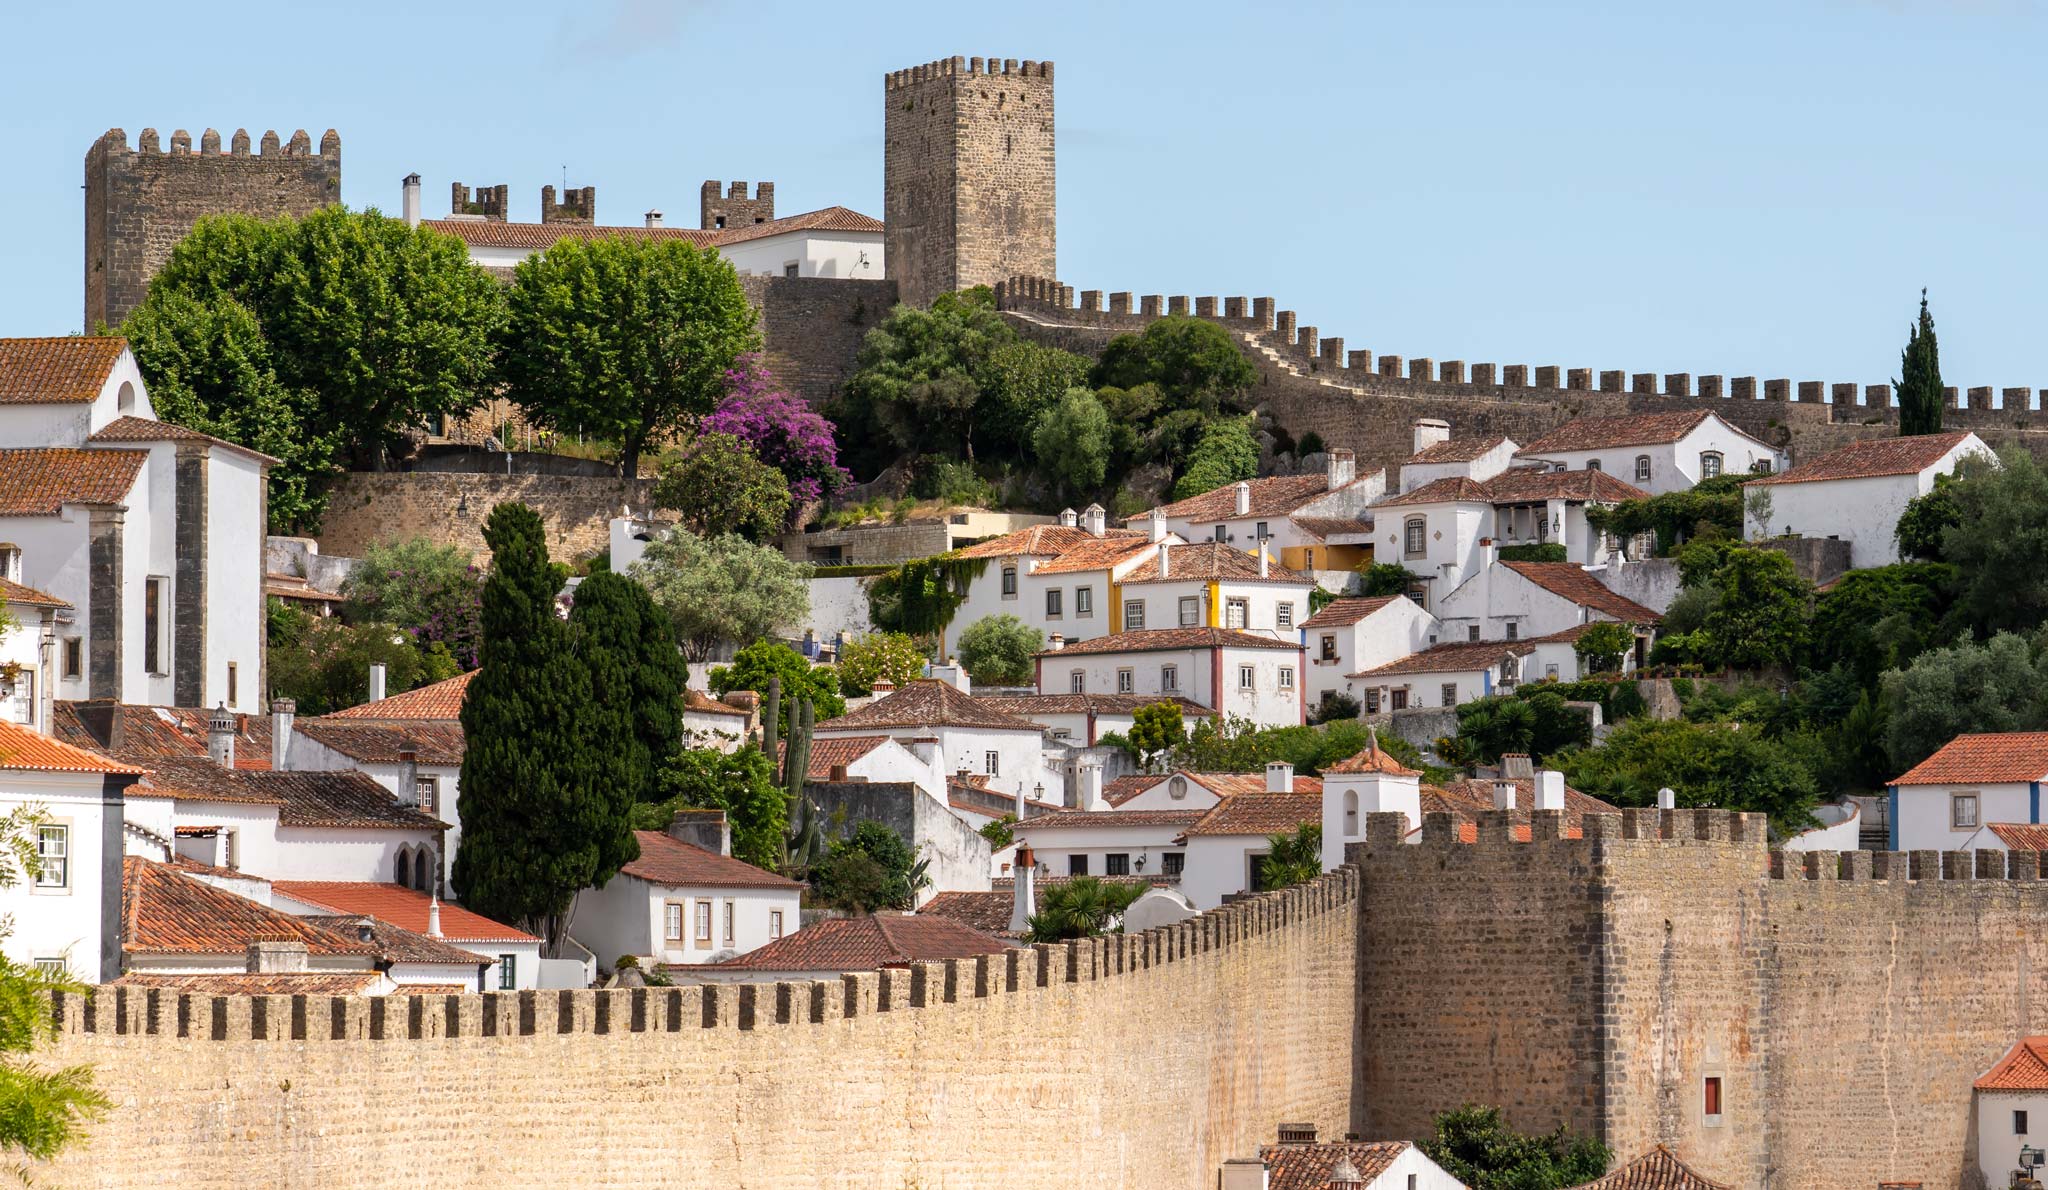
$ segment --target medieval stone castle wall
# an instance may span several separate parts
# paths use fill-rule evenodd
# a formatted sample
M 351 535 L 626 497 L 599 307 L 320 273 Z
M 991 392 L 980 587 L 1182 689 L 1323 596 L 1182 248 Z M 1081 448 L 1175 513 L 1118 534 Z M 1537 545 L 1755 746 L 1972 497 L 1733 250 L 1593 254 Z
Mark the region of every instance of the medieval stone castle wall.
M 90 146 L 85 163 L 85 330 L 118 326 L 146 295 L 149 281 L 168 259 L 173 246 L 205 215 L 233 211 L 263 218 L 304 215 L 340 200 L 340 139 L 332 128 L 322 136 L 317 154 L 305 130 L 296 131 L 283 145 L 274 131 L 264 132 L 258 153 L 252 154 L 248 132 L 237 129 L 225 153 L 218 132 L 207 129 L 195 154 L 188 132 L 175 131 L 166 154 L 153 127 L 142 132 L 137 149 L 130 149 L 124 130 L 111 129 Z
M 1347 868 L 1309 884 L 1148 932 L 824 980 L 755 985 L 381 998 L 218 997 L 116 988 L 59 1000 L 55 1062 L 92 1062 L 116 1109 L 40 1180 L 73 1187 L 317 1187 L 370 1185 L 940 1188 L 1067 1184 L 1190 1190 L 1213 1185 L 1216 1165 L 1271 1140 L 1276 1120 L 1306 1120 L 1337 1136 L 1346 1128 L 1353 1068 L 1357 879 Z

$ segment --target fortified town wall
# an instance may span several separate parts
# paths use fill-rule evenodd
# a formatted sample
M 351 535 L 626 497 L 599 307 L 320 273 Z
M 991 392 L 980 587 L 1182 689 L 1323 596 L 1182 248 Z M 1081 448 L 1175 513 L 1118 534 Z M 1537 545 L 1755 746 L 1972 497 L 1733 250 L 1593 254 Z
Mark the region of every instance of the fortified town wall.
M 625 504 L 644 515 L 650 504 L 653 479 L 627 482 L 616 477 L 528 474 L 489 474 L 413 471 L 409 472 L 350 472 L 342 476 L 331 493 L 318 536 L 323 555 L 361 558 L 370 544 L 423 538 L 435 544 L 458 546 L 479 560 L 489 554 L 482 533 L 491 510 L 502 501 L 520 501 L 532 507 L 542 516 L 550 558 L 569 563 L 609 547 L 609 522 Z
M 374 998 L 216 997 L 107 987 L 94 998 L 60 997 L 56 1063 L 90 1062 L 116 1107 L 85 1144 L 42 1171 L 38 1180 L 75 1187 L 315 1187 L 430 1182 L 436 1186 L 684 1186 L 954 1188 L 1064 1184 L 1196 1190 L 1213 1185 L 1217 1165 L 1271 1140 L 1277 1120 L 1303 1120 L 1340 1136 L 1348 1118 L 1353 1062 L 1357 876 L 1344 868 L 1317 881 L 1146 932 L 828 980 L 755 985 Z
M 1702 1173 L 1737 1187 L 1817 1190 L 1894 1181 L 1950 1190 L 1969 1186 L 1973 1081 L 2019 1037 L 2048 1031 L 2048 942 L 2039 929 L 2048 901 L 2036 852 L 1770 853 L 1763 816 L 1709 811 L 1634 810 L 1584 818 L 1584 838 L 1563 838 L 1559 811 L 1531 815 L 1532 842 L 1510 843 L 1505 813 L 1481 815 L 1476 845 L 1455 843 L 1449 815 L 1425 815 L 1421 844 L 1403 846 L 1394 830 L 1351 851 L 1361 875 L 1359 1069 L 1353 1128 L 1368 1136 L 1426 1136 L 1430 1113 L 1463 1102 L 1499 1104 L 1518 1127 L 1546 1130 L 1560 1124 L 1599 1135 L 1622 1156 L 1664 1143 Z M 1704 1116 L 1704 1080 L 1722 1079 L 1722 1116 Z

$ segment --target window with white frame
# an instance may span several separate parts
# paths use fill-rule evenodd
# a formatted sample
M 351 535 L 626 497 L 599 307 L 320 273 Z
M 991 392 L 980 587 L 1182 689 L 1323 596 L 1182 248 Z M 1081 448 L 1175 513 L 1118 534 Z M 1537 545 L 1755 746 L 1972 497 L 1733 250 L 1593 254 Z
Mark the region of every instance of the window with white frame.
M 1056 588 L 1045 591 L 1045 614 L 1047 619 L 1060 619 L 1063 614 L 1063 590 Z
M 1249 600 L 1241 598 L 1226 599 L 1225 627 L 1239 629 L 1248 628 L 1248 612 Z
M 1126 600 L 1123 606 L 1123 629 L 1127 631 L 1142 630 L 1145 626 L 1145 603 L 1141 600 Z
M 1178 670 L 1176 665 L 1162 665 L 1160 673 L 1161 688 L 1163 692 L 1169 693 L 1178 692 Z
M 670 902 L 664 905 L 664 938 L 668 941 L 679 942 L 683 940 L 683 907 L 680 903 Z
M 987 776 L 1000 776 L 1000 755 L 998 751 L 989 750 L 984 753 L 984 771 Z
M 1070 671 L 1070 693 L 1079 694 L 1085 693 L 1085 671 L 1081 670 Z
M 11 543 L 0 543 L 0 578 L 18 583 L 22 581 L 21 549 Z
M 1951 819 L 1953 829 L 1976 829 L 1979 825 L 1979 796 L 1975 791 L 1965 793 L 1952 793 L 1951 798 Z
M 438 814 L 440 809 L 440 777 L 433 775 L 417 776 L 415 783 L 416 807 L 430 816 Z
M 1281 690 L 1292 690 L 1295 686 L 1295 669 L 1291 666 L 1282 666 L 1278 672 L 1278 685 Z
M 1251 690 L 1255 688 L 1255 668 L 1251 665 L 1240 665 L 1238 669 L 1238 689 L 1243 690 Z
M 1651 456 L 1644 454 L 1636 457 L 1634 471 L 1635 481 L 1639 483 L 1646 482 L 1651 479 Z
M 1407 556 L 1420 556 L 1426 553 L 1427 543 L 1427 535 L 1426 518 L 1418 516 L 1406 519 L 1404 530 L 1404 551 Z
M 1178 602 L 1178 615 L 1180 627 L 1199 626 L 1199 602 L 1197 597 L 1189 596 L 1180 598 Z
M 1076 618 L 1092 618 L 1093 610 L 1092 587 L 1082 586 L 1076 588 L 1074 605 Z
M 784 915 L 782 910 L 771 910 L 769 914 L 769 938 L 774 939 L 782 937 L 784 928 Z
M 1121 668 L 1117 672 L 1116 685 L 1117 692 L 1126 694 L 1134 692 L 1135 687 L 1134 680 L 1134 671 L 1129 668 Z
M 39 869 L 35 883 L 36 887 L 44 889 L 64 889 L 69 887 L 69 826 L 45 823 L 38 828 L 37 841 L 37 854 Z
M 1017 569 L 1013 566 L 1007 566 L 1002 569 L 1001 576 L 1001 596 L 1007 599 L 1016 597 L 1018 592 Z
M 694 931 L 695 941 L 702 945 L 708 945 L 712 938 L 712 903 L 707 900 L 700 900 L 693 904 Z
M 1295 605 L 1290 601 L 1280 601 L 1276 606 L 1276 624 L 1278 628 L 1284 629 L 1293 628 Z
M 1723 455 L 1719 452 L 1707 451 L 1700 454 L 1700 471 L 1703 479 L 1718 477 L 1723 471 Z

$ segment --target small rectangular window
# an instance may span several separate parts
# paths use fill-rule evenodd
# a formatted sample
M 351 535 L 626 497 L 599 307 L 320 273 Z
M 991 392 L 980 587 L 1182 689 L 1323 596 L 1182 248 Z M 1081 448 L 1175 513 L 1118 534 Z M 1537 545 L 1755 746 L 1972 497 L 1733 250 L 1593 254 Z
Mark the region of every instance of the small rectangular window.
M 1364 692 L 1364 711 L 1369 714 L 1376 714 L 1380 712 L 1381 700 L 1380 690 L 1375 689 Z
M 1276 626 L 1283 629 L 1294 627 L 1294 604 L 1289 601 L 1281 601 L 1276 606 Z
M 1068 857 L 1069 876 L 1088 876 L 1088 857 L 1084 854 L 1073 854 Z
M 239 706 L 238 689 L 238 665 L 231 661 L 227 666 L 226 701 L 230 706 Z
M 81 678 L 83 673 L 83 643 L 81 638 L 73 636 L 65 638 L 63 649 L 63 675 L 66 679 L 73 680 Z
M 1217 542 L 1223 542 L 1228 540 L 1227 529 L 1225 525 L 1219 524 L 1214 526 L 1212 539 Z
M 1180 597 L 1178 610 L 1180 627 L 1199 626 L 1199 605 L 1197 597 Z
M 695 939 L 698 943 L 708 945 L 712 938 L 712 907 L 710 901 L 697 901 L 694 905 L 694 915 Z
M 1636 456 L 1635 463 L 1635 480 L 1639 483 L 1650 481 L 1651 476 L 1651 458 L 1647 455 Z
M 1396 711 L 1408 708 L 1408 691 L 1405 687 L 1390 691 L 1390 708 Z
M 1281 690 L 1292 690 L 1295 686 L 1295 669 L 1291 666 L 1284 666 L 1278 670 L 1278 685 Z
M 1045 597 L 1045 614 L 1048 619 L 1057 619 L 1063 616 L 1063 591 L 1056 588 L 1046 590 Z
M 1145 606 L 1143 600 L 1129 600 L 1124 603 L 1123 620 L 1123 629 L 1127 631 L 1142 630 L 1145 626 Z
M 50 976 L 62 978 L 68 976 L 68 969 L 66 959 L 60 956 L 34 958 L 34 965 L 40 973 Z
M 1426 518 L 1416 517 L 1408 519 L 1404 527 L 1404 551 L 1407 556 L 1420 556 L 1426 552 Z
M 1519 624 L 1515 621 L 1511 620 L 1506 623 L 1506 639 L 1510 641 L 1518 640 L 1519 636 Z
M 1456 683 L 1443 683 L 1440 689 L 1440 706 L 1447 707 L 1457 706 L 1458 699 Z
M 1234 598 L 1226 600 L 1226 627 L 1236 629 L 1245 629 L 1248 625 L 1248 599 Z
M 1717 1122 L 1723 1113 L 1722 1092 L 1722 1079 L 1718 1076 L 1708 1076 L 1704 1079 L 1703 1096 L 1703 1114 L 1709 1122 Z
M 1721 474 L 1723 465 L 1723 456 L 1717 452 L 1703 452 L 1700 457 L 1700 468 L 1703 479 L 1716 477 Z
M 1070 692 L 1076 694 L 1085 693 L 1085 671 L 1076 670 L 1070 672 Z
M 783 910 L 771 910 L 769 914 L 769 938 L 774 939 L 783 937 L 784 919 Z
M 1128 875 L 1130 871 L 1130 856 L 1126 853 L 1112 853 L 1105 856 L 1104 874 L 1111 876 L 1121 876 Z
M 517 954 L 506 953 L 498 955 L 498 986 L 500 990 L 514 990 L 517 985 Z
M 439 792 L 440 778 L 436 776 L 421 776 L 416 779 L 415 786 L 416 805 L 422 812 L 431 816 L 439 814 Z
M 1183 873 L 1185 857 L 1183 853 L 1173 852 L 1162 855 L 1162 875 L 1169 877 L 1178 877 Z
M 736 912 L 734 901 L 727 899 L 723 905 L 723 931 L 724 941 L 729 945 L 735 942 Z
M 1135 688 L 1134 679 L 1134 673 L 1132 669 L 1125 668 L 1117 670 L 1117 692 L 1124 694 L 1133 693 Z
M 1256 523 L 1255 533 L 1258 541 L 1266 541 L 1270 536 L 1268 521 L 1260 521 Z
M 161 673 L 162 598 L 163 578 L 149 577 L 145 579 L 144 602 L 144 671 L 152 675 Z
M 1015 598 L 1018 592 L 1017 571 L 1015 567 L 1004 567 L 1001 576 L 1001 595 L 1005 598 Z
M 55 889 L 68 888 L 69 863 L 68 826 L 47 824 L 38 827 L 37 854 L 39 869 L 35 883 L 38 888 Z
M 669 941 L 681 941 L 683 936 L 683 906 L 672 902 L 664 905 L 664 938 Z
M 1163 692 L 1171 693 L 1178 691 L 1178 671 L 1176 665 L 1163 665 L 1161 669 L 1161 688 Z
M 2028 1136 L 2028 1112 L 2024 1110 L 2014 1110 L 2013 1115 L 2013 1131 L 2016 1136 Z
M 984 766 L 985 775 L 994 776 L 999 775 L 999 751 L 985 751 Z
M 1480 626 L 1476 624 L 1468 625 L 1468 641 L 1472 642 L 1476 642 L 1480 640 Z
M 1092 618 L 1092 587 L 1084 587 L 1076 588 L 1075 595 L 1075 612 L 1076 618 Z
M 799 262 L 788 262 L 784 264 L 783 276 L 786 278 L 795 278 L 799 276 L 800 269 Z
M 1250 690 L 1255 688 L 1255 671 L 1252 665 L 1241 665 L 1238 669 L 1238 689 L 1243 690 Z
M 1958 793 L 1952 795 L 1952 827 L 1956 829 L 1975 829 L 1978 825 L 1978 795 L 1974 793 Z
M 1320 639 L 1320 660 L 1333 662 L 1337 660 L 1337 639 L 1335 635 L 1325 634 Z

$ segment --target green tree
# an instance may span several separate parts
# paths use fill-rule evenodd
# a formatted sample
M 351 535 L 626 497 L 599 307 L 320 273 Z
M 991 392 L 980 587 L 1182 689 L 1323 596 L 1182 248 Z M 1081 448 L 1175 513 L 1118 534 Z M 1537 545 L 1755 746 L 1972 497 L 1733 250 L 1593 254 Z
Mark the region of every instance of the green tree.
M 788 528 L 793 503 L 788 484 L 781 471 L 761 461 L 748 443 L 730 434 L 703 433 L 677 454 L 664 460 L 652 497 L 657 506 L 678 512 L 686 529 L 701 536 L 735 534 L 757 543 Z
M 1091 492 L 1102 487 L 1112 447 L 1109 417 L 1103 406 L 1089 390 L 1077 387 L 1068 390 L 1058 401 L 1039 415 L 1033 433 L 1033 446 L 1042 475 L 1053 484 L 1062 497 Z
M 980 430 L 982 379 L 996 350 L 1016 341 L 1016 333 L 995 310 L 992 291 L 984 286 L 938 297 L 927 311 L 901 305 L 867 335 L 856 359 L 857 370 L 844 384 L 839 421 L 850 444 L 862 441 L 861 428 L 873 427 L 913 454 L 941 450 L 972 459 Z M 1015 411 L 1004 409 L 1002 417 L 1012 417 Z
M 845 702 L 840 693 L 841 678 L 831 666 L 813 666 L 807 658 L 779 641 L 757 640 L 737 652 L 731 665 L 713 667 L 707 681 L 713 692 L 721 696 L 736 690 L 750 690 L 767 696 L 771 681 L 779 679 L 781 696 L 780 722 L 794 725 L 799 704 L 808 698 L 819 721 L 845 714 Z
M 876 681 L 885 679 L 899 688 L 922 676 L 926 659 L 924 651 L 909 634 L 881 632 L 867 634 L 848 641 L 842 646 L 837 666 L 841 692 L 849 697 L 869 694 Z
M 1574 643 L 1574 650 L 1586 672 L 1595 673 L 1619 670 L 1624 657 L 1634 648 L 1635 636 L 1630 625 L 1613 622 L 1597 622 L 1589 625 Z
M 408 634 L 386 623 L 350 624 L 338 618 L 315 617 L 272 599 L 270 605 L 267 665 L 272 696 L 294 699 L 303 716 L 326 714 L 363 703 L 369 698 L 369 665 L 385 665 L 387 694 L 395 694 L 460 674 L 461 667 L 443 645 L 419 649 Z
M 956 652 L 974 684 L 997 686 L 1017 686 L 1032 683 L 1035 673 L 1034 655 L 1043 645 L 1043 634 L 1007 613 L 982 618 L 969 626 L 959 635 Z
M 1373 598 L 1405 594 L 1416 583 L 1416 575 L 1404 566 L 1390 562 L 1372 562 L 1358 572 L 1361 576 L 1360 593 L 1363 597 Z
M 1042 415 L 1056 406 L 1071 389 L 1085 387 L 1091 363 L 1087 357 L 1020 339 L 994 346 L 976 372 L 982 391 L 980 417 L 984 442 L 991 451 L 1001 450 L 1021 459 L 1032 446 L 1034 433 Z
M 1459 724 L 1458 739 L 1462 753 L 1474 763 L 1495 764 L 1504 753 L 1524 753 L 1541 758 L 1590 742 L 1590 719 L 1582 710 L 1568 706 L 1566 698 L 1555 690 L 1534 686 L 1516 694 L 1491 696 L 1462 704 L 1457 708 Z
M 570 237 L 518 264 L 509 297 L 509 315 L 500 344 L 500 377 L 531 421 L 560 432 L 589 432 L 621 442 L 621 474 L 635 476 L 646 443 L 710 412 L 726 392 L 726 375 L 741 355 L 761 347 L 757 319 L 732 267 L 712 248 L 699 249 L 682 240 L 605 237 L 586 240 Z
M 1693 633 L 1701 627 L 1720 600 L 1720 592 L 1710 584 L 1703 583 L 1695 586 L 1682 587 L 1665 612 L 1659 626 L 1659 636 Z
M 2048 553 L 2048 475 L 2024 449 L 2012 448 L 2001 454 L 1995 467 L 1989 460 L 1969 459 L 1959 469 L 1959 481 L 1951 488 L 1959 508 L 1959 522 L 1942 533 L 1942 553 L 1957 575 L 1956 599 L 1951 618 L 1951 630 L 1967 629 L 1981 638 L 2000 631 L 2029 632 L 2048 619 L 2048 570 L 2040 562 Z
M 1770 739 L 1761 726 L 1748 722 L 1661 721 L 1638 717 L 1619 724 L 1600 747 L 1567 750 L 1550 758 L 1572 787 L 1622 806 L 1650 806 L 1661 788 L 1673 788 L 1682 807 L 1712 807 L 1768 814 L 1779 831 L 1796 831 L 1811 824 L 1811 809 L 1821 793 L 1814 770 L 1816 756 L 1793 741 Z
M 1962 510 L 1952 489 L 1957 477 L 1952 475 L 1937 475 L 1932 490 L 1909 501 L 1895 527 L 1895 538 L 1901 558 L 1935 562 L 1943 561 L 1943 539 L 1948 528 L 1961 524 Z
M 1896 381 L 1899 432 L 1902 436 L 1937 433 L 1941 431 L 1944 399 L 1935 326 L 1929 310 L 1926 291 L 1923 287 L 1918 320 L 1909 332 L 1909 341 L 1902 353 L 1901 378 Z
M 864 914 L 879 909 L 911 909 L 923 883 L 913 851 L 900 835 L 879 821 L 861 821 L 850 836 L 834 841 L 825 859 L 810 872 L 814 895 L 825 906 Z
M 992 851 L 1001 851 L 1015 842 L 1013 826 L 1017 820 L 1015 814 L 1004 814 L 1001 819 L 989 821 L 978 829 L 978 833 L 988 840 Z
M 1285 888 L 1315 880 L 1322 872 L 1322 829 L 1320 823 L 1303 823 L 1293 832 L 1274 833 L 1268 837 L 1269 851 L 1257 864 L 1257 878 L 1254 891 L 1265 891 Z
M 1229 418 L 1209 423 L 1189 457 L 1186 469 L 1176 483 L 1172 493 L 1177 501 L 1257 476 L 1259 445 L 1253 431 L 1252 417 Z
M 961 557 L 957 550 L 928 558 L 911 560 L 874 578 L 868 585 L 870 621 L 885 631 L 908 633 L 914 636 L 942 634 L 952 621 L 972 585 L 987 569 L 988 558 Z
M 601 762 L 609 768 L 606 788 L 623 791 L 634 801 L 657 800 L 655 777 L 658 766 L 679 749 L 683 736 L 682 709 L 688 673 L 665 614 L 654 603 L 644 587 L 624 576 L 603 572 L 586 577 L 577 587 L 569 621 L 591 679 L 596 738 L 605 743 Z
M 484 271 L 473 267 L 461 240 L 368 211 L 352 212 L 335 205 L 305 216 L 264 222 L 241 214 L 206 217 L 175 247 L 143 302 L 123 325 L 161 416 L 278 457 L 268 514 L 279 529 L 304 529 L 316 526 L 330 484 L 347 463 L 373 464 L 401 445 L 408 430 L 472 407 L 488 386 L 494 338 L 505 317 L 505 292 Z
M 1742 473 L 1728 473 L 1704 480 L 1690 489 L 1657 494 L 1648 498 L 1624 501 L 1612 506 L 1587 506 L 1587 518 L 1594 528 L 1622 538 L 1631 538 L 1640 533 L 1653 532 L 1658 556 L 1671 556 L 1686 540 L 1739 541 L 1744 534 L 1744 484 L 1752 477 Z
M 660 800 L 638 806 L 634 813 L 636 829 L 665 830 L 679 808 L 715 808 L 725 812 L 732 836 L 732 856 L 770 871 L 780 868 L 787 824 L 787 798 L 784 789 L 774 781 L 774 763 L 751 743 L 729 753 L 714 749 L 688 749 L 676 752 L 661 765 L 655 777 Z
M 462 549 L 417 537 L 394 543 L 370 543 L 343 585 L 342 617 L 350 623 L 382 623 L 405 631 L 422 651 L 429 651 L 439 642 L 466 670 L 476 666 L 480 634 L 479 613 L 483 575 Z
M 1999 633 L 1981 645 L 1960 639 L 1953 646 L 1923 652 L 1907 669 L 1886 671 L 1881 678 L 1882 696 L 1890 711 L 1886 743 L 1894 766 L 1902 773 L 1959 734 L 2035 730 L 2048 725 L 2048 705 L 2044 705 L 2048 677 L 2025 640 L 2011 633 Z
M 1033 943 L 1052 943 L 1075 938 L 1098 936 L 1119 928 L 1120 917 L 1150 885 L 1133 882 L 1106 882 L 1094 877 L 1082 876 L 1047 888 L 1038 899 L 1037 912 L 1028 919 L 1026 941 Z
M 645 585 L 659 607 L 669 614 L 676 639 L 690 661 L 706 661 L 721 643 L 752 641 L 795 629 L 809 615 L 809 567 L 789 560 L 779 550 L 755 544 L 733 534 L 705 538 L 674 528 L 654 540 L 628 574 Z
M 1614 1154 L 1595 1137 L 1574 1135 L 1562 1126 L 1548 1134 L 1522 1134 L 1509 1127 L 1498 1108 L 1467 1105 L 1435 1115 L 1433 1136 L 1420 1145 L 1424 1153 L 1455 1178 L 1476 1190 L 1560 1190 L 1593 1181 L 1604 1174 Z
M 1805 664 L 1815 671 L 1827 671 L 1838 665 L 1849 667 L 1858 689 L 1872 689 L 1883 670 L 1903 667 L 1931 644 L 1949 604 L 1948 592 L 1956 577 L 1953 568 L 1938 563 L 1901 563 L 1890 566 L 1849 571 L 1815 599 Z
M 1127 738 L 1138 754 L 1141 765 L 1148 770 L 1162 756 L 1185 741 L 1186 731 L 1180 706 L 1175 702 L 1163 701 L 1138 707 L 1133 713 L 1133 724 Z
M 555 599 L 563 574 L 547 557 L 545 529 L 537 512 L 509 501 L 494 508 L 484 529 L 494 562 L 483 592 L 483 660 L 460 709 L 465 741 L 458 808 L 464 832 L 451 877 L 464 905 L 491 918 L 523 924 L 558 948 L 565 939 L 573 897 L 584 888 L 600 887 L 639 853 L 632 829 L 633 790 L 608 787 L 603 756 L 619 743 L 597 733 L 617 726 L 596 713 L 591 669 L 579 655 L 576 629 L 556 616 Z
M 1705 617 L 1700 633 L 1710 654 L 1721 664 L 1735 668 L 1757 668 L 1790 665 L 1803 645 L 1809 585 L 1800 577 L 1787 554 L 1773 550 L 1740 548 L 1732 550 L 1713 582 L 1722 595 L 1712 611 Z
M 1125 389 L 1147 384 L 1156 385 L 1174 407 L 1195 407 L 1211 413 L 1240 402 L 1258 380 L 1258 373 L 1229 331 L 1212 321 L 1179 314 L 1152 321 L 1141 334 L 1119 336 L 1106 347 L 1092 377 L 1096 387 L 1109 386 Z

